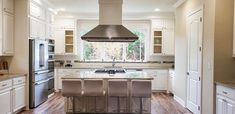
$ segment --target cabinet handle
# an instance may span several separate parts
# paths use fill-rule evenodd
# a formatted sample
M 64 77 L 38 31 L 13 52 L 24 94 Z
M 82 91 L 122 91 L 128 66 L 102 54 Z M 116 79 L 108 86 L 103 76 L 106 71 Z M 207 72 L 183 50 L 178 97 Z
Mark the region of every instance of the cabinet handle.
M 224 98 L 223 100 L 222 98 L 223 102 L 227 102 Z
M 22 82 L 22 80 L 18 80 L 18 82 Z
M 2 87 L 8 86 L 7 85 L 7 84 L 3 84 Z
M 224 94 L 228 94 L 228 92 L 224 91 L 223 92 Z

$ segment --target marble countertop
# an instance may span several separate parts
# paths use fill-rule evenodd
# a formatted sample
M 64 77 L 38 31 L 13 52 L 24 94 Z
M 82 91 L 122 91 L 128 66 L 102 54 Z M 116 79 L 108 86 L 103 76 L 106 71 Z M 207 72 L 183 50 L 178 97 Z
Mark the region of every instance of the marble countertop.
M 234 89 L 235 89 L 235 80 L 231 80 L 229 81 L 218 81 L 214 82 L 218 85 L 221 85 L 227 87 Z
M 136 67 L 123 67 L 121 68 L 129 70 L 144 69 L 169 69 L 170 68 L 169 64 L 168 66 L 161 66 L 151 67 L 153 66 L 149 67 L 138 67 L 140 66 Z M 99 69 L 104 67 L 55 67 L 55 69 Z
M 12 73 L 8 74 L 0 75 L 0 81 L 2 81 L 15 78 L 19 77 L 26 76 L 26 74 L 15 73 Z
M 117 73 L 112 75 L 105 73 L 95 73 L 92 71 L 84 71 L 82 72 L 78 72 L 77 74 L 67 75 L 62 77 L 62 79 L 130 79 L 145 80 L 153 80 L 153 77 L 148 75 L 147 73 L 142 71 L 136 72 L 131 72 L 121 73 Z

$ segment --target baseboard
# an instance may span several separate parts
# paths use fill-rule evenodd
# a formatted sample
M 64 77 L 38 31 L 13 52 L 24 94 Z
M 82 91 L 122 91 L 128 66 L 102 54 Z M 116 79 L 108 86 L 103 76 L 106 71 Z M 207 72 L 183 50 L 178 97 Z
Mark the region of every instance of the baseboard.
M 181 105 L 184 107 L 187 107 L 185 105 L 185 101 L 183 100 L 179 97 L 175 95 L 174 96 L 174 100 L 175 100 Z

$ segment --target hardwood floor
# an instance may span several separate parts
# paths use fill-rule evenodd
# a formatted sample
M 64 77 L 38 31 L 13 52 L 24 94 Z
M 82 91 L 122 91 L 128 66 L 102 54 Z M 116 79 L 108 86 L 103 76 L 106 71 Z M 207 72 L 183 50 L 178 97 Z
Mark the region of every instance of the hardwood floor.
M 192 113 L 183 107 L 175 101 L 171 95 L 164 93 L 153 93 L 152 100 L 152 109 L 151 114 L 192 114 Z M 55 95 L 50 98 L 44 103 L 38 107 L 34 109 L 27 111 L 22 112 L 19 114 L 65 114 L 64 107 L 64 99 L 60 93 L 56 93 Z

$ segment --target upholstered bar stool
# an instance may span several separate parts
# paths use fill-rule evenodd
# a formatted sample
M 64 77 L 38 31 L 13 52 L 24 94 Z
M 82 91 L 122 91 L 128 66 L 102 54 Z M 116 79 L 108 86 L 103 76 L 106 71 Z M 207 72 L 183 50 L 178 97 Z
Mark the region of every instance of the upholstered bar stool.
M 151 100 L 151 81 L 137 80 L 133 80 L 132 83 L 131 94 L 132 98 L 138 98 L 140 99 L 140 103 L 139 112 L 141 114 L 143 113 L 143 98 L 150 98 Z
M 95 108 L 94 110 L 96 114 L 97 111 L 97 107 L 96 109 L 97 105 L 97 97 L 105 97 L 105 92 L 104 87 L 103 80 L 100 80 L 96 79 L 98 80 L 92 79 L 87 79 L 85 80 L 84 81 L 84 96 L 89 98 L 90 97 L 94 97 L 95 99 Z M 105 105 L 105 99 L 104 101 L 104 105 L 103 108 Z M 86 109 L 88 108 L 86 105 Z
M 72 98 L 72 110 L 73 114 L 75 114 L 76 113 L 75 108 L 75 103 L 76 105 L 75 101 L 75 98 L 78 97 L 82 97 L 82 92 L 83 94 L 82 89 L 82 81 L 80 80 L 62 80 L 62 94 L 63 96 L 68 98 Z
M 127 80 L 116 80 L 112 79 L 114 80 L 109 80 L 108 83 L 108 98 L 112 97 L 116 97 L 117 99 L 117 112 L 120 113 L 120 97 L 125 98 L 126 98 L 126 109 L 124 110 L 127 110 L 123 112 L 126 112 L 128 109 L 128 85 Z M 108 101 L 110 101 L 109 99 Z

